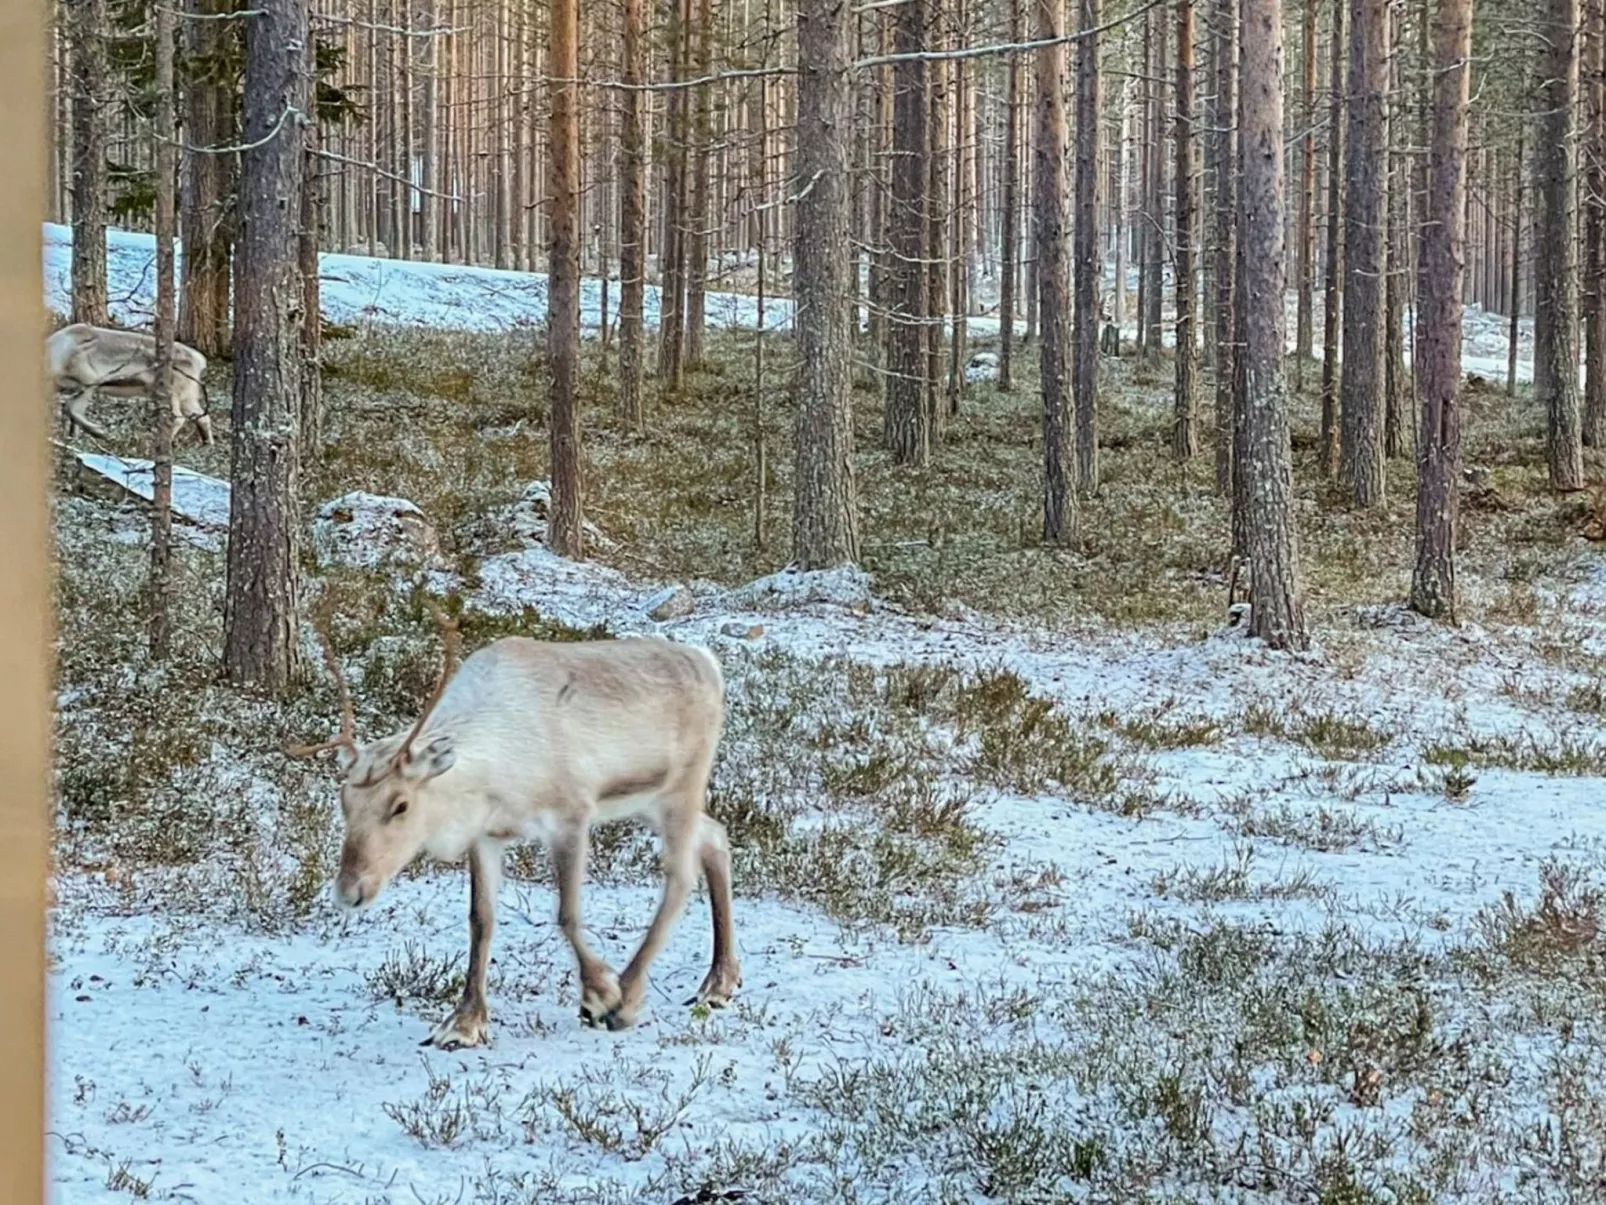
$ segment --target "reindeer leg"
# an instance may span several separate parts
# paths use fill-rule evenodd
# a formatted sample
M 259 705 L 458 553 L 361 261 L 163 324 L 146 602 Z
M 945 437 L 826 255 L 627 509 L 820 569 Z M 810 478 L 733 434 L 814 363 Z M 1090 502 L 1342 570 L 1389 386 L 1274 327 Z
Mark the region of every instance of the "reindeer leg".
M 602 1020 L 610 1030 L 627 1029 L 635 1023 L 646 995 L 648 970 L 683 911 L 695 878 L 695 859 L 699 853 L 698 825 L 701 809 L 690 805 L 693 797 L 687 797 L 687 804 L 666 806 L 662 832 L 665 885 L 659 907 L 636 953 L 619 977 L 621 1000 Z
M 589 845 L 587 821 L 580 820 L 571 832 L 562 835 L 552 843 L 552 853 L 559 896 L 558 920 L 560 929 L 571 946 L 578 963 L 582 990 L 580 1017 L 583 1023 L 594 1026 L 617 1007 L 621 999 L 619 981 L 607 963 L 588 947 L 582 932 L 581 911 L 581 893 Z
M 699 854 L 708 889 L 713 928 L 713 953 L 711 967 L 695 997 L 685 1003 L 724 1007 L 742 984 L 741 969 L 735 950 L 732 909 L 730 859 L 726 829 L 718 821 L 704 814 L 699 819 Z
M 88 389 L 82 389 L 67 395 L 65 400 L 67 412 L 72 425 L 102 440 L 109 440 L 108 433 L 87 417 L 87 407 L 91 397 L 92 391 Z
M 486 1000 L 486 978 L 496 913 L 496 899 L 502 872 L 502 851 L 500 845 L 481 841 L 471 848 L 468 859 L 470 878 L 470 940 L 468 965 L 463 996 L 453 1012 L 421 1044 L 447 1050 L 484 1045 L 488 1038 L 489 1018 Z

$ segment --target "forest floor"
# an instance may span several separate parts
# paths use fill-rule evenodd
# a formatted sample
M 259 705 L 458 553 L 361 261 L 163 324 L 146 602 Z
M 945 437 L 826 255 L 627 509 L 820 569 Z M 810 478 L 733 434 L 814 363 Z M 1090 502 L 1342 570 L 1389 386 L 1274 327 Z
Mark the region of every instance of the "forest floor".
M 506 509 L 546 470 L 537 332 L 451 333 L 361 325 L 329 344 L 328 445 L 304 476 L 309 505 L 358 489 L 412 499 L 438 528 L 448 572 L 313 571 L 310 592 L 333 591 L 365 736 L 410 720 L 439 660 L 418 587 L 458 583 L 471 647 L 510 630 L 563 638 L 654 629 L 714 646 L 727 670 L 730 715 L 709 805 L 732 833 L 744 990 L 726 1011 L 685 1009 L 709 953 L 706 900 L 696 897 L 658 965 L 644 1022 L 621 1035 L 585 1030 L 543 857 L 514 858 L 492 968 L 493 1047 L 448 1055 L 416 1048 L 461 985 L 467 889 L 460 867 L 417 867 L 360 918 L 334 915 L 325 890 L 340 836 L 328 768 L 284 758 L 282 745 L 332 732 L 337 705 L 323 678 L 284 706 L 247 700 L 214 684 L 224 567 L 214 548 L 185 546 L 176 663 L 153 668 L 143 650 L 144 521 L 139 512 L 63 489 L 56 505 L 59 611 L 57 901 L 51 918 L 52 1175 L 57 1201 L 670 1202 L 706 1189 L 759 1202 L 978 1201 L 1536 1202 L 1596 1200 L 1606 1188 L 1606 806 L 1606 562 L 1582 534 L 1602 519 L 1591 496 L 1549 496 L 1532 399 L 1470 389 L 1460 627 L 1432 625 L 1402 610 L 1411 559 L 1410 459 L 1391 461 L 1391 501 L 1356 512 L 1315 471 L 1315 401 L 1296 403 L 1298 520 L 1315 650 L 1269 654 L 1226 622 L 1223 511 L 1208 463 L 1169 460 L 1170 364 L 1105 363 L 1102 491 L 1082 505 L 1073 548 L 1039 547 L 1036 385 L 968 390 L 929 470 L 892 470 L 878 450 L 879 410 L 866 378 L 855 402 L 868 595 L 850 574 L 819 579 L 802 602 L 745 588 L 787 558 L 789 346 L 771 340 L 766 391 L 754 402 L 751 334 L 719 333 L 681 398 L 651 399 L 646 433 L 621 430 L 601 347 L 585 349 L 589 516 L 608 539 L 591 564 L 564 563 L 515 537 Z M 589 933 L 616 966 L 633 950 L 658 891 L 651 841 L 625 828 L 600 832 L 584 903 Z M 642 605 L 664 582 L 688 585 L 695 609 L 657 625 Z M 769 449 L 767 542 L 753 541 L 757 431 Z M 216 448 L 181 451 L 189 468 L 226 476 L 227 421 Z M 101 402 L 121 448 L 136 448 L 135 413 Z

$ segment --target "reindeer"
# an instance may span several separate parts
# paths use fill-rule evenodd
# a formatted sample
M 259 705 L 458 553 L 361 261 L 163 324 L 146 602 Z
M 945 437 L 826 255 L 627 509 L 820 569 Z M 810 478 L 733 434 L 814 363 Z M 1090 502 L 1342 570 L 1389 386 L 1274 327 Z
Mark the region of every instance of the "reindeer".
M 489 1030 L 485 986 L 504 851 L 513 842 L 540 838 L 551 850 L 558 892 L 558 923 L 579 964 L 582 1023 L 617 1030 L 633 1025 L 646 998 L 648 969 L 678 920 L 701 867 L 708 884 L 713 927 L 713 962 L 692 1003 L 724 1006 L 742 983 L 733 935 L 730 860 L 725 828 L 703 811 L 707 784 L 723 721 L 723 677 L 712 651 L 652 637 L 567 644 L 507 636 L 473 653 L 453 676 L 461 648 L 457 628 L 437 612 L 445 649 L 441 674 L 424 709 L 408 731 L 358 745 L 351 697 L 324 627 L 318 628 L 326 665 L 340 695 L 343 726 L 333 741 L 288 749 L 294 757 L 337 752 L 345 833 L 333 895 L 343 909 L 370 907 L 388 882 L 420 853 L 441 861 L 468 859 L 470 894 L 468 973 L 461 1001 L 422 1043 L 449 1050 L 483 1044 Z M 660 835 L 665 883 L 659 906 L 634 957 L 618 976 L 586 943 L 581 930 L 581 888 L 593 824 L 628 817 L 644 821 Z
M 156 384 L 156 339 L 150 334 L 74 323 L 51 334 L 45 345 L 47 370 L 54 389 L 62 395 L 72 424 L 104 440 L 108 434 L 87 417 L 87 406 L 96 389 L 114 397 L 146 397 Z M 187 419 L 194 419 L 207 445 L 214 443 L 203 379 L 207 361 L 200 352 L 174 341 L 172 356 L 172 435 L 176 437 Z

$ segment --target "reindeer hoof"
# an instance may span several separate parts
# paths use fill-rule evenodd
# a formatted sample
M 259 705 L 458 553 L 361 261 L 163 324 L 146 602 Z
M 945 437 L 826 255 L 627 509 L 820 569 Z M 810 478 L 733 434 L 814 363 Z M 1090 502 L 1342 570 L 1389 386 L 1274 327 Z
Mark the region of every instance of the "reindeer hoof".
M 622 1007 L 623 997 L 616 974 L 607 970 L 592 981 L 584 983 L 579 1013 L 581 1022 L 588 1026 L 614 1028 L 608 1022 L 608 1017 Z
M 459 1009 L 440 1024 L 420 1045 L 448 1051 L 487 1045 L 489 1036 L 488 1016 L 482 1011 L 465 1012 Z
M 739 965 L 732 964 L 728 966 L 716 966 L 710 970 L 695 996 L 685 1002 L 688 1007 L 700 1004 L 713 1008 L 721 1008 L 727 1006 L 743 983 Z
M 634 1009 L 627 1009 L 622 1004 L 605 1014 L 601 1019 L 601 1025 L 611 1031 L 616 1032 L 633 1027 L 636 1018 Z

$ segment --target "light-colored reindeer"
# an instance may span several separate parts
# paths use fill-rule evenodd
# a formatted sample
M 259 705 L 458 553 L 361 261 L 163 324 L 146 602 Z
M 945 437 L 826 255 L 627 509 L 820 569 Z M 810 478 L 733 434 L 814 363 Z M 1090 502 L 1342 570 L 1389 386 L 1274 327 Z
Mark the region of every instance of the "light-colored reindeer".
M 108 438 L 107 433 L 87 417 L 87 406 L 96 390 L 113 397 L 143 397 L 149 395 L 156 379 L 156 339 L 150 334 L 74 323 L 55 332 L 45 341 L 46 365 L 53 388 L 63 396 L 72 424 L 100 438 Z M 187 419 L 194 420 L 208 446 L 214 443 L 203 379 L 207 361 L 201 353 L 175 340 L 172 356 L 172 435 L 176 437 Z
M 456 627 L 437 613 L 446 648 L 441 675 L 427 704 L 411 729 L 359 746 L 351 698 L 326 631 L 320 630 L 326 664 L 341 696 L 342 732 L 329 743 L 289 750 L 296 757 L 336 750 L 340 767 L 344 836 L 334 895 L 344 909 L 366 909 L 395 875 L 421 853 L 442 861 L 468 860 L 470 880 L 469 957 L 464 994 L 455 1009 L 423 1043 L 447 1049 L 479 1045 L 487 1038 L 486 975 L 505 847 L 512 842 L 541 838 L 551 849 L 559 898 L 558 922 L 580 965 L 582 1022 L 618 1030 L 633 1025 L 645 1000 L 648 968 L 676 924 L 701 868 L 707 879 L 713 925 L 713 963 L 692 1003 L 726 1005 L 742 981 L 733 932 L 729 851 L 724 826 L 704 813 L 706 788 L 723 722 L 723 676 L 711 651 L 654 637 L 564 644 L 507 636 L 477 651 L 452 675 L 461 649 Z M 660 836 L 665 884 L 659 907 L 634 957 L 617 977 L 582 936 L 580 902 L 591 826 L 626 816 L 647 822 Z

